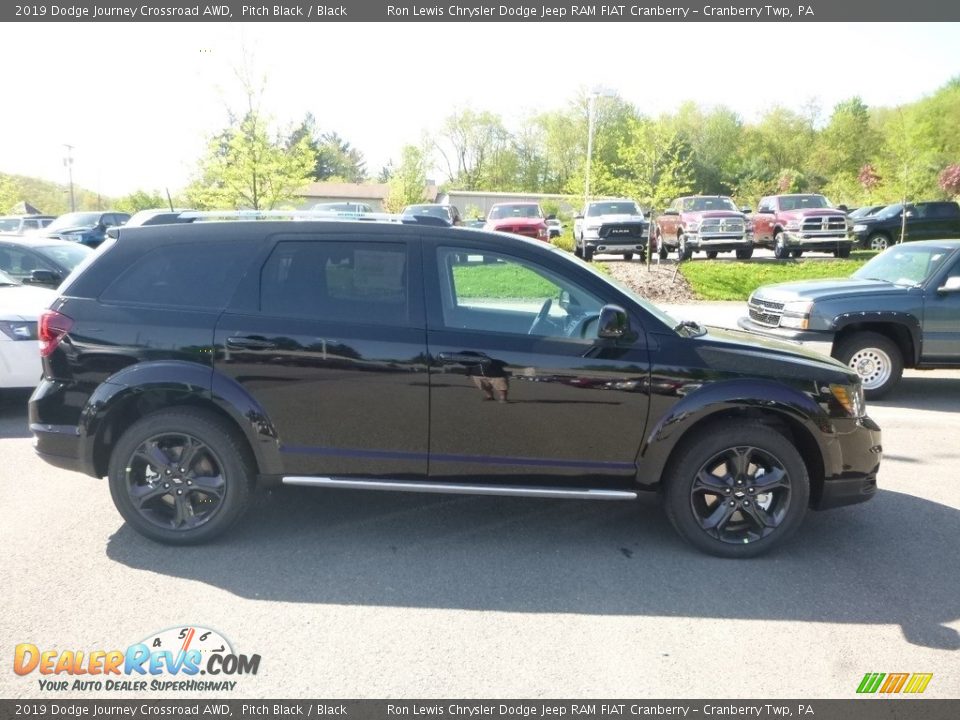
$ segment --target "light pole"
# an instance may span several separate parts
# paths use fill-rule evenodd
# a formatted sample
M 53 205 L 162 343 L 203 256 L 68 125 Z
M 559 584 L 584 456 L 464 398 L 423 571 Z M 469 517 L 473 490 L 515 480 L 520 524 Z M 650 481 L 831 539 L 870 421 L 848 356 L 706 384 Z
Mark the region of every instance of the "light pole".
M 73 146 L 69 144 L 63 144 L 67 151 L 67 155 L 64 159 L 64 164 L 68 170 L 71 213 L 75 211 L 75 198 L 72 171 L 73 160 L 72 155 Z
M 592 160 L 593 140 L 595 125 L 595 105 L 597 97 L 613 97 L 617 94 L 614 90 L 600 86 L 596 86 L 588 93 L 588 136 L 587 153 L 585 177 L 585 204 L 590 200 L 590 180 Z

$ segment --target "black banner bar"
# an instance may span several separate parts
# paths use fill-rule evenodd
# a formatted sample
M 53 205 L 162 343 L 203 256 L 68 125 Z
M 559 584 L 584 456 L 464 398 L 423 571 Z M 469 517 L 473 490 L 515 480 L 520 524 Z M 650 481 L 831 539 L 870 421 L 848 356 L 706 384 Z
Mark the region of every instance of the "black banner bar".
M 540 0 L 533 2 L 470 0 L 452 3 L 442 0 L 283 0 L 277 2 L 214 0 L 206 3 L 184 0 L 141 2 L 134 0 L 80 2 L 76 0 L 38 0 L 34 2 L 0 3 L 0 22 L 240 22 L 263 21 L 286 22 L 355 22 L 359 21 L 418 22 L 767 22 L 782 23 L 805 22 L 947 22 L 960 20 L 960 3 L 940 0 L 773 0 L 695 0 L 658 0 L 619 4 L 590 2 L 581 3 L 558 0 Z
M 115 718 L 152 719 L 228 717 L 232 720 L 350 718 L 354 720 L 393 720 L 397 718 L 438 718 L 461 720 L 525 720 L 547 718 L 575 718 L 583 720 L 641 720 L 646 717 L 691 720 L 728 720 L 733 717 L 755 720 L 779 720 L 786 717 L 795 720 L 955 720 L 960 716 L 960 701 L 913 698 L 886 699 L 875 697 L 840 700 L 584 700 L 580 701 L 562 700 L 273 700 L 252 699 L 242 700 L 195 699 L 161 700 L 59 700 L 52 697 L 32 700 L 0 700 L 0 720 L 61 720 Z

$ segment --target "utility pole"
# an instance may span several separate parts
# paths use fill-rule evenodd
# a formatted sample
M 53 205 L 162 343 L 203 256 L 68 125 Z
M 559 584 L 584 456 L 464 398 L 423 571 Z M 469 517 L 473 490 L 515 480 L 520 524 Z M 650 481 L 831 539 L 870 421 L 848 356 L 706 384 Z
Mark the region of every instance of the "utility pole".
M 64 164 L 68 170 L 70 201 L 70 207 L 72 213 L 76 210 L 74 188 L 72 173 L 73 158 L 72 153 L 74 146 L 67 144 L 63 144 L 67 151 L 66 157 L 64 159 Z

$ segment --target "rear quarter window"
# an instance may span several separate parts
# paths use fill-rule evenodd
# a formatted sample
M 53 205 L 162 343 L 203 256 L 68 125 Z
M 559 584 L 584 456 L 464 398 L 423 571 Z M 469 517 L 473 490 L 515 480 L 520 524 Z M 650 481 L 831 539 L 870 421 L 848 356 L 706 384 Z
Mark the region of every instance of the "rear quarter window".
M 148 251 L 137 259 L 100 294 L 100 301 L 110 303 L 124 303 L 204 309 L 219 309 L 225 307 L 238 283 L 249 260 L 248 254 L 230 242 L 204 244 L 188 243 L 166 244 Z

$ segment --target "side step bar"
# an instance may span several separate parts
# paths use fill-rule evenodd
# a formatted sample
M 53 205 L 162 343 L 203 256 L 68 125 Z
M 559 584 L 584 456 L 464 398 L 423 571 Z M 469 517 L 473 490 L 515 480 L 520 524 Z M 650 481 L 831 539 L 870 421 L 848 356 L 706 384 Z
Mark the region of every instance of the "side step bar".
M 351 489 L 431 493 L 503 496 L 510 496 L 604 500 L 629 500 L 636 499 L 637 493 L 633 491 L 594 489 L 575 489 L 538 487 L 481 485 L 403 481 L 399 481 L 302 476 L 287 476 L 282 479 L 283 484 L 288 485 Z

